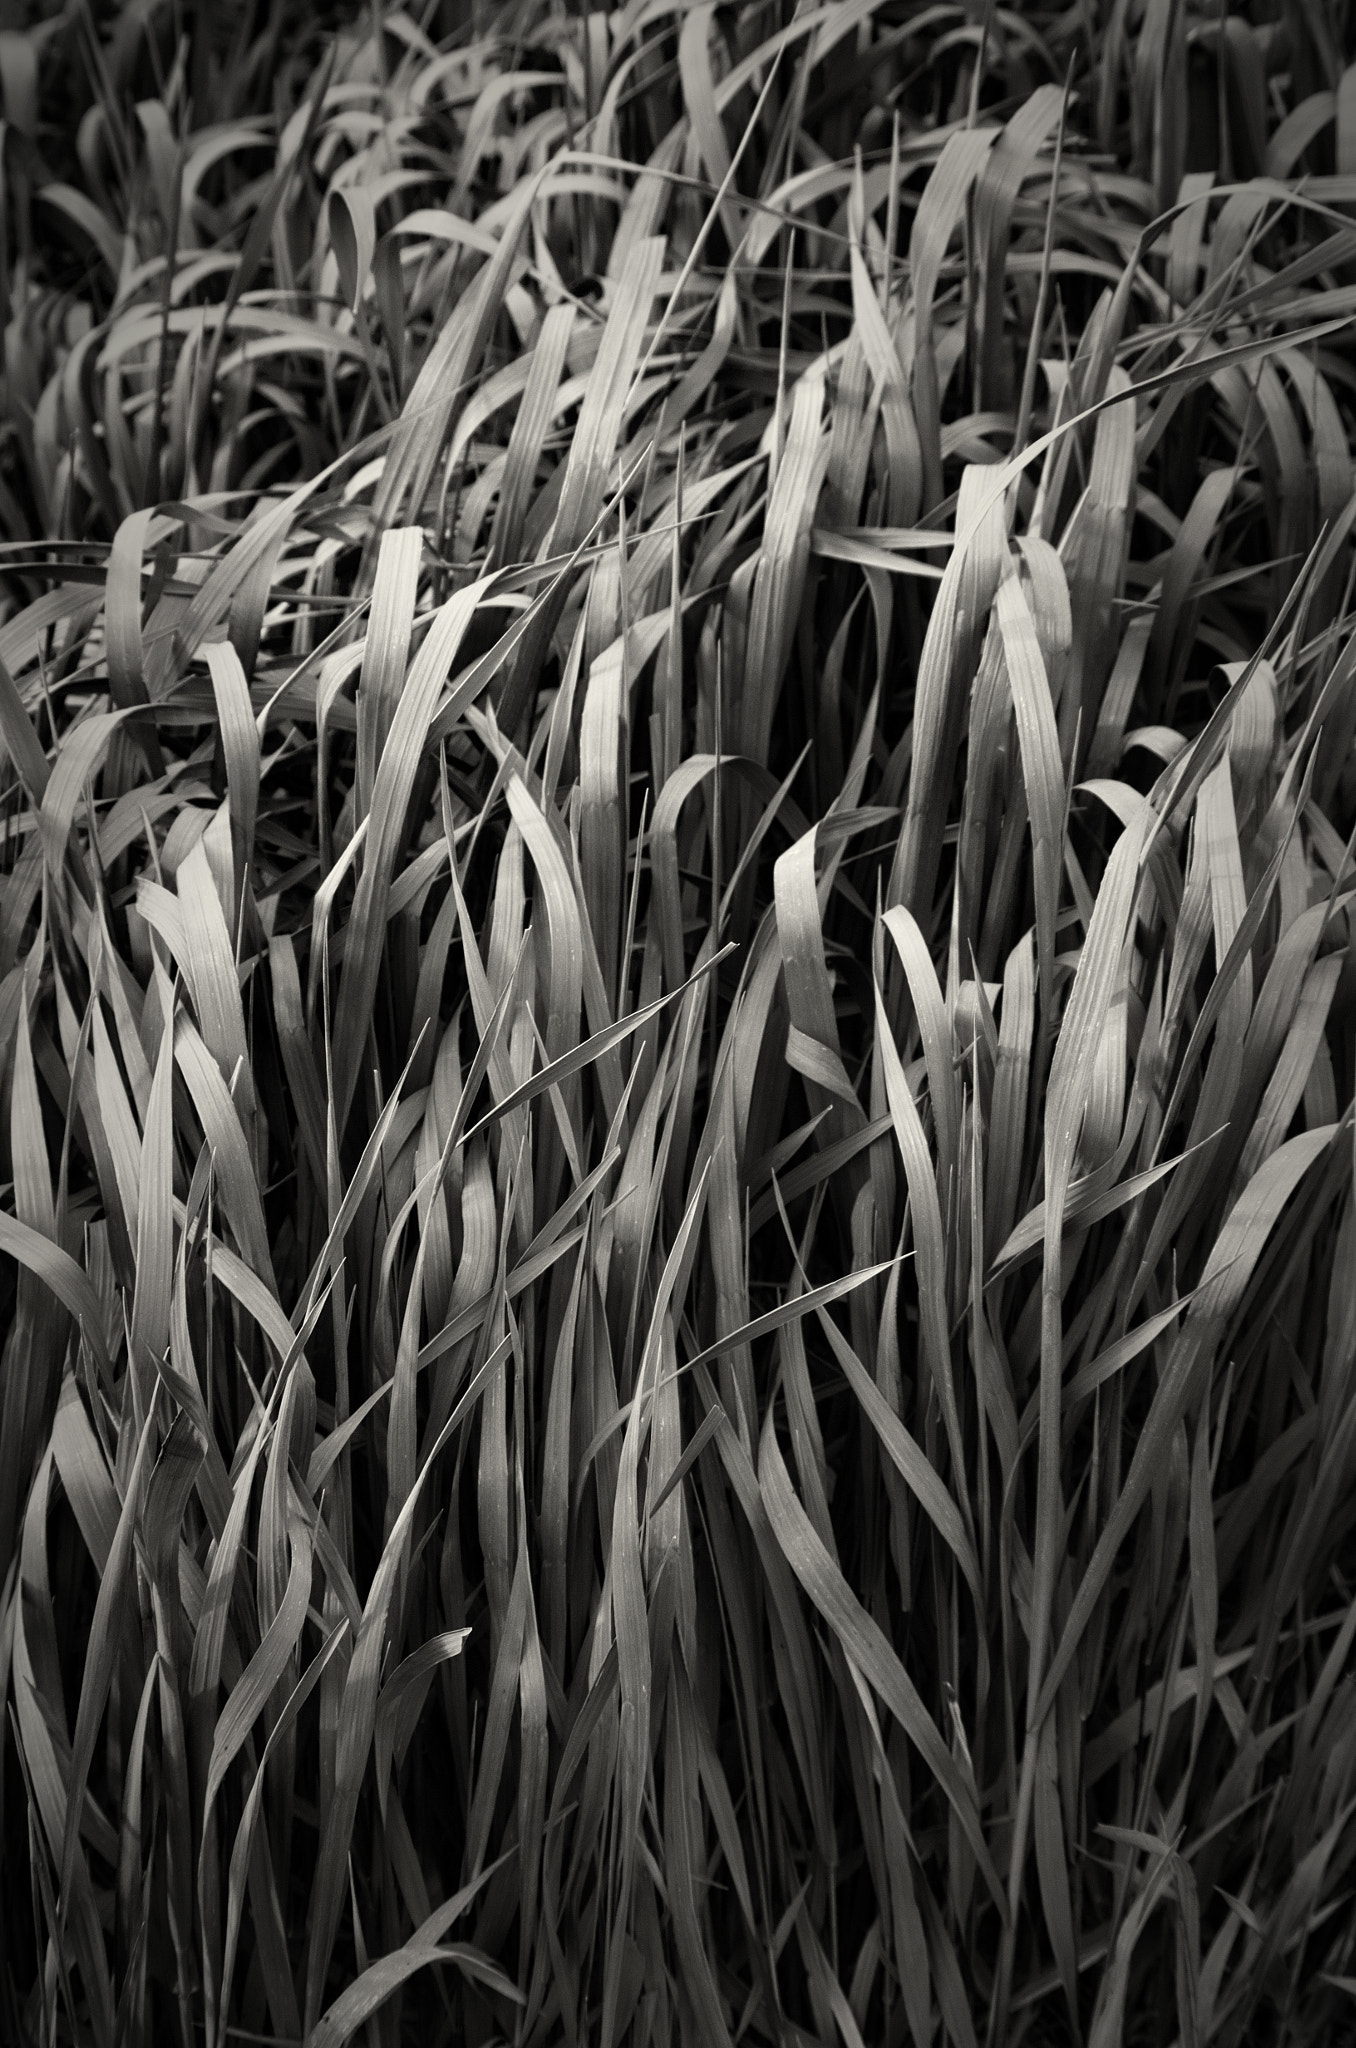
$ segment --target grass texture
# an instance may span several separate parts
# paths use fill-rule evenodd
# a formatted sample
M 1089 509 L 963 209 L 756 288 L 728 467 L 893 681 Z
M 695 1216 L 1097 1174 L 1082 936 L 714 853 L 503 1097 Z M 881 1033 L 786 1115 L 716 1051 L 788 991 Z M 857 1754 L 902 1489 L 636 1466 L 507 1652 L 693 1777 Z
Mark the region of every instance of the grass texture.
M 1066 11 L 873 1 L 422 10 L 72 4 L 39 24 L 2 29 L 0 576 L 0 2038 L 35 2048 L 295 2042 L 585 2048 L 1328 2044 L 1350 2038 L 1356 1990 L 1356 477 L 1356 81 L 1348 17 L 1322 0 L 1081 0 Z

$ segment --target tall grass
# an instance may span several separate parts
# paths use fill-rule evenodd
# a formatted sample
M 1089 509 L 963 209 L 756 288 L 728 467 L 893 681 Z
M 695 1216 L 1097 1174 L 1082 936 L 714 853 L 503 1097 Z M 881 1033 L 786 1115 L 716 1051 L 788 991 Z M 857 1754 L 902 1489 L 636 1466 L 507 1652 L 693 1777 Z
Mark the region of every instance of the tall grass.
M 1356 82 L 1340 7 L 1089 0 L 1065 12 L 895 4 L 391 10 L 80 5 L 1 39 L 4 381 L 0 563 L 0 1290 L 0 2039 L 17 2044 L 706 2044 L 1338 2043 L 1356 1995 L 1356 975 L 1356 477 Z

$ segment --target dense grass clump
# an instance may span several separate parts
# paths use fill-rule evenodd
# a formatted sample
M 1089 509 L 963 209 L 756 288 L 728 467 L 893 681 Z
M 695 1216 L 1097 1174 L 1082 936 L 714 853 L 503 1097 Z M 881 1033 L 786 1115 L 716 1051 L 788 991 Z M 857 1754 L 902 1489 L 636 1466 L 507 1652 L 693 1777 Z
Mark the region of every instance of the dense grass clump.
M 0 901 L 0 2041 L 39 2048 L 292 2042 L 585 2048 L 1337 2044 L 1356 2026 L 1356 359 L 1356 78 L 1347 13 L 1329 0 L 1085 0 L 1065 11 L 878 2 L 401 9 L 71 3 L 1 37 Z

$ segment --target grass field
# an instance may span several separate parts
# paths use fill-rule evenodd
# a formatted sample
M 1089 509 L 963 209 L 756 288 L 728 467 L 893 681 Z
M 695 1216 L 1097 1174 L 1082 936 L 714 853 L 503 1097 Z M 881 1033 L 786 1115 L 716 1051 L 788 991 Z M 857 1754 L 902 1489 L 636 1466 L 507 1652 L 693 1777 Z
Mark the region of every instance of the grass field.
M 0 1184 L 0 2040 L 10 2045 L 573 2048 L 1338 2046 L 1356 2031 L 1356 195 L 1356 16 L 1333 0 L 1078 0 L 1066 10 L 851 0 L 567 10 L 562 0 L 317 12 L 293 0 L 77 0 L 0 26 Z

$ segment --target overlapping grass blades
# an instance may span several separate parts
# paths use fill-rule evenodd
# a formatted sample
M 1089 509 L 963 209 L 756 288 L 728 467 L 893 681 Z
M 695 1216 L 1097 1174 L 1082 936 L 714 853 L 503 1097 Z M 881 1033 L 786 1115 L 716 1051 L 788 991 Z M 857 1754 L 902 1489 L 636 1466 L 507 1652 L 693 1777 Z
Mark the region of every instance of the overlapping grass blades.
M 0 2038 L 18 2043 L 717 2043 L 1328 2043 L 1346 2037 L 1356 1989 L 1356 1361 L 1354 397 L 1356 88 L 1335 9 L 891 7 L 368 10 L 326 28 L 281 0 L 271 12 L 79 9 L 0 42 L 5 413 L 0 570 L 0 1288 Z

